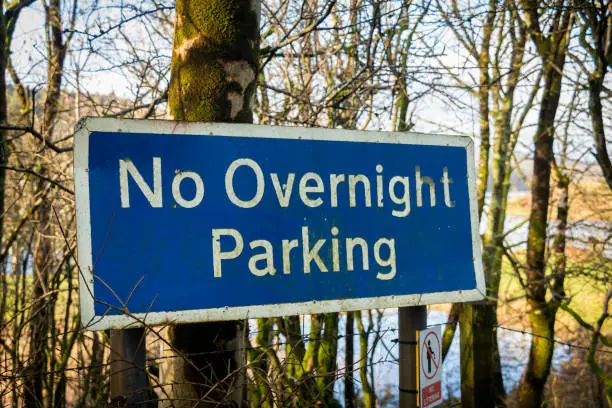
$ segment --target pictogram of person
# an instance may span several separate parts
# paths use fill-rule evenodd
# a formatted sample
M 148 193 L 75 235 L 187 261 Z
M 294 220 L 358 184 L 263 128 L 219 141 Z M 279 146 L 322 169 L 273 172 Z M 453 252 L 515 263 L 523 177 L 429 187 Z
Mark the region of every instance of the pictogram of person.
M 431 346 L 431 340 L 428 340 L 426 346 L 428 351 L 427 354 L 427 370 L 428 374 L 430 374 L 432 370 L 431 364 L 432 362 L 432 358 L 435 358 L 435 354 L 432 349 Z

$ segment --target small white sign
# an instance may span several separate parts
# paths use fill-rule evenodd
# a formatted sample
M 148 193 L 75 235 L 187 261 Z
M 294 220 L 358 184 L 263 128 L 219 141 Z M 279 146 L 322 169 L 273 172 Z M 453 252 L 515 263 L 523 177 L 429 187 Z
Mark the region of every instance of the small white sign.
M 420 404 L 421 408 L 425 408 L 436 407 L 442 403 L 442 360 L 441 331 L 440 325 L 419 332 L 419 357 L 420 375 L 419 388 Z

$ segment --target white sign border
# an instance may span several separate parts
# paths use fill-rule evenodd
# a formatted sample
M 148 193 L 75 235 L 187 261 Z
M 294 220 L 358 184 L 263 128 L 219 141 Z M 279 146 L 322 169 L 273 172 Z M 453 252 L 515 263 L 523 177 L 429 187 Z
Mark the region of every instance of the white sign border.
M 346 311 L 446 303 L 480 301 L 486 296 L 485 280 L 482 268 L 478 213 L 476 201 L 476 175 L 474 159 L 474 143 L 470 137 L 414 133 L 359 131 L 355 130 L 268 126 L 243 124 L 235 124 L 104 118 L 84 118 L 76 125 L 74 145 L 74 174 L 76 209 L 80 307 L 83 327 L 93 330 L 116 329 L 145 325 L 248 319 L 289 315 L 322 313 L 334 311 Z M 352 299 L 345 299 L 264 305 L 130 314 L 128 310 L 119 315 L 96 316 L 94 309 L 95 296 L 91 236 L 88 165 L 89 161 L 89 137 L 91 132 L 103 132 L 222 136 L 232 136 L 279 139 L 294 139 L 375 143 L 466 147 L 473 258 L 476 281 L 476 288 L 471 290 Z

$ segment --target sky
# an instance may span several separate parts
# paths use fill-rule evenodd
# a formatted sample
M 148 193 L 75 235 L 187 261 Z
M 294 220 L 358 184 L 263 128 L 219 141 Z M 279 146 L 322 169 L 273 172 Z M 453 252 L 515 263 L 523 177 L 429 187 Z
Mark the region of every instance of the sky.
M 85 35 L 78 33 L 72 38 L 71 51 L 66 60 L 67 68 L 63 86 L 65 90 L 74 91 L 76 87 L 75 67 L 80 67 L 80 87 L 83 92 L 103 94 L 114 94 L 119 97 L 134 98 L 134 84 L 126 73 L 128 66 L 121 67 L 118 63 L 118 57 L 125 57 L 128 50 L 118 42 L 112 42 L 103 37 L 89 41 Z M 40 3 L 35 3 L 21 12 L 12 43 L 12 57 L 14 65 L 25 85 L 32 88 L 39 87 L 46 82 L 44 11 Z M 82 32 L 96 33 L 100 29 L 105 29 L 110 23 L 119 20 L 118 11 L 112 5 L 112 1 L 98 3 L 102 10 L 98 13 L 85 12 L 77 17 L 76 30 Z M 142 28 L 135 24 L 131 24 L 126 31 L 136 48 L 142 51 L 143 35 Z M 168 41 L 165 48 L 161 48 L 159 53 L 169 58 L 170 48 Z M 156 45 L 164 45 L 162 41 Z
M 146 94 L 148 87 L 135 80 L 134 72 L 145 72 L 151 84 L 164 73 L 167 79 L 171 48 L 171 34 L 157 32 L 154 20 L 136 20 L 121 31 L 130 40 L 132 48 L 124 41 L 115 40 L 120 36 L 103 36 L 94 39 L 78 33 L 73 38 L 70 52 L 66 63 L 69 68 L 63 84 L 64 90 L 73 92 L 76 88 L 75 67 L 80 67 L 79 88 L 85 93 L 113 95 L 135 101 L 139 96 L 145 103 L 150 96 Z M 12 58 L 17 71 L 27 87 L 38 89 L 44 85 L 46 75 L 44 25 L 44 12 L 40 3 L 36 2 L 33 6 L 23 10 L 12 42 Z M 417 103 L 415 131 L 430 133 L 465 134 L 478 138 L 479 127 L 477 111 L 473 109 L 458 109 L 446 99 L 432 92 Z M 78 3 L 84 9 L 77 19 L 76 30 L 82 32 L 95 33 L 122 19 L 129 18 L 134 12 L 129 9 L 120 11 L 112 0 L 96 2 L 99 12 L 87 11 L 88 2 Z M 438 62 L 458 67 L 465 66 L 468 57 L 452 36 L 447 36 L 444 52 Z M 517 150 L 520 155 L 529 155 L 534 129 L 531 125 L 523 131 Z M 477 100 L 469 91 L 452 90 L 460 104 L 476 107 Z M 577 158 L 584 154 L 584 148 L 592 145 L 591 138 L 587 131 L 575 127 L 572 131 L 584 140 L 579 152 L 574 153 Z M 473 68 L 455 68 L 455 73 L 469 82 L 479 73 Z M 390 130 L 390 117 L 383 116 L 374 126 L 374 130 Z M 567 103 L 571 94 L 567 83 L 561 103 Z M 537 119 L 537 111 L 533 110 L 526 121 L 533 124 Z M 519 91 L 519 102 L 526 99 L 526 91 Z M 378 104 L 382 106 L 389 101 L 381 100 Z M 114 29 L 113 34 L 120 33 Z

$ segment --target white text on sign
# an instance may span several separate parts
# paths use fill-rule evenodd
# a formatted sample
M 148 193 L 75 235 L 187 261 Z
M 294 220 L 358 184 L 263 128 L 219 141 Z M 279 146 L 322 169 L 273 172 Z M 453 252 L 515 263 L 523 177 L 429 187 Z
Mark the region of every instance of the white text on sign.
M 442 206 L 451 210 L 455 205 L 451 197 L 452 180 L 446 167 L 439 173 L 444 205 L 436 199 L 436 183 L 433 178 L 422 174 L 420 166 L 414 166 L 414 181 L 415 203 L 411 201 L 410 176 L 402 175 L 386 176 L 382 163 L 375 166 L 376 175 L 372 179 L 364 174 L 332 173 L 324 176 L 312 171 L 300 175 L 292 172 L 282 175 L 271 171 L 267 177 L 259 163 L 251 158 L 240 158 L 231 162 L 226 169 L 224 179 L 225 195 L 234 206 L 247 209 L 257 207 L 267 194 L 272 194 L 280 209 L 298 205 L 315 208 L 327 203 L 332 208 L 384 208 L 386 199 L 391 200 L 390 211 L 394 217 L 403 218 L 409 216 L 412 208 Z M 396 264 L 395 237 L 381 237 L 369 244 L 363 237 L 339 237 L 340 231 L 336 226 L 331 226 L 329 238 L 312 240 L 308 226 L 303 226 L 293 239 L 289 238 L 275 244 L 281 248 L 282 260 L 274 260 L 273 242 L 263 239 L 249 241 L 246 250 L 242 234 L 234 228 L 213 228 L 211 232 L 213 261 L 213 274 L 215 278 L 223 278 L 223 263 L 239 258 L 249 252 L 249 272 L 256 276 L 275 275 L 281 268 L 283 274 L 292 274 L 291 253 L 301 246 L 302 272 L 308 274 L 316 268 L 321 272 L 354 271 L 358 261 L 362 270 L 369 271 L 371 263 L 370 253 L 377 265 L 376 278 L 380 280 L 391 280 L 396 274 Z M 130 208 L 130 187 L 137 187 L 152 208 L 162 208 L 167 201 L 163 196 L 162 157 L 152 157 L 152 184 L 147 183 L 141 172 L 129 158 L 119 160 L 119 183 L 121 208 Z M 173 205 L 185 208 L 195 208 L 201 204 L 206 194 L 205 182 L 201 175 L 194 171 L 176 170 L 171 182 Z M 235 186 L 248 184 L 254 187 L 254 193 L 248 197 L 238 195 Z M 194 192 L 192 197 L 184 197 L 180 189 L 183 183 L 192 183 Z M 233 239 L 233 248 L 222 248 L 221 240 Z M 331 254 L 326 262 L 322 257 L 321 253 Z

